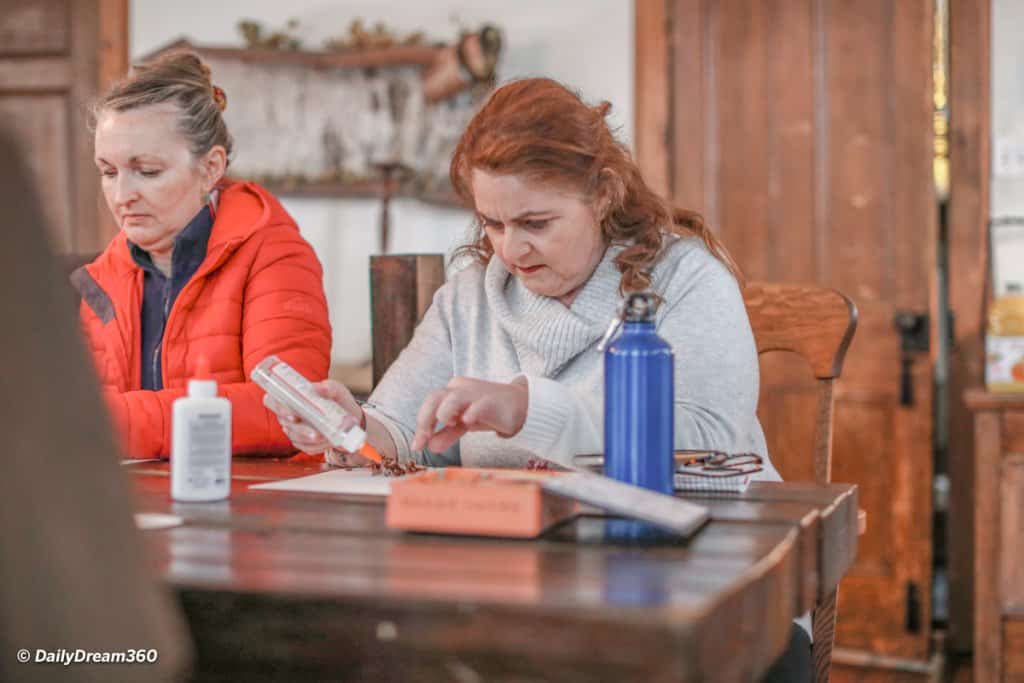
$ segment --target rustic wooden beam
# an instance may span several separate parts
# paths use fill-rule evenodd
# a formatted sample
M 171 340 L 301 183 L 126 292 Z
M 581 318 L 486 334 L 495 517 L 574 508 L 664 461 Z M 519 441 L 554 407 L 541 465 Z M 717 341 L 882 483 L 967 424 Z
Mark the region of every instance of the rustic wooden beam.
M 962 399 L 966 388 L 983 384 L 985 314 L 982 295 L 990 285 L 985 280 L 986 228 L 989 217 L 991 108 L 990 85 L 991 3 L 972 0 L 949 0 L 949 37 L 950 67 L 949 88 L 950 194 L 947 213 L 949 304 L 956 325 L 950 354 L 949 401 L 949 436 L 947 473 L 951 482 L 948 511 L 947 548 L 949 582 L 949 649 L 955 652 L 970 652 L 973 640 L 974 476 L 974 419 Z

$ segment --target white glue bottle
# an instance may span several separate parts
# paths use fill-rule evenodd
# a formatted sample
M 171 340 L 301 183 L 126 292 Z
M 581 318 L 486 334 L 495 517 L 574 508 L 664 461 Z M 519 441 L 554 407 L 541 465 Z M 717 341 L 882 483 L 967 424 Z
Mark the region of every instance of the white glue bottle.
M 188 381 L 188 395 L 177 399 L 173 402 L 171 456 L 171 495 L 174 500 L 186 502 L 204 502 L 226 499 L 230 492 L 231 440 L 231 403 L 225 398 L 217 396 L 217 382 L 211 377 L 206 357 L 200 357 L 194 377 Z

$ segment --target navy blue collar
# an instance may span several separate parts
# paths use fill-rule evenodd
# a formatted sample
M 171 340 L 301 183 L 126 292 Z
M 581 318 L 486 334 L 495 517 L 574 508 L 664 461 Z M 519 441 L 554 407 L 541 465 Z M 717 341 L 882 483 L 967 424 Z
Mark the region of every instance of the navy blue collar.
M 213 223 L 213 215 L 209 206 L 204 206 L 174 240 L 171 263 L 171 274 L 168 278 L 153 263 L 150 254 L 129 241 L 130 252 L 133 259 L 144 271 L 143 297 L 140 315 L 141 329 L 141 389 L 158 390 L 163 388 L 161 361 L 163 335 L 169 314 L 179 294 L 196 273 L 205 258 Z
M 213 214 L 208 204 L 204 205 L 195 216 L 175 238 L 173 247 L 171 265 L 171 279 L 188 281 L 205 258 L 214 220 Z M 128 244 L 131 255 L 136 264 L 148 272 L 166 278 L 153 263 L 150 254 L 129 240 Z

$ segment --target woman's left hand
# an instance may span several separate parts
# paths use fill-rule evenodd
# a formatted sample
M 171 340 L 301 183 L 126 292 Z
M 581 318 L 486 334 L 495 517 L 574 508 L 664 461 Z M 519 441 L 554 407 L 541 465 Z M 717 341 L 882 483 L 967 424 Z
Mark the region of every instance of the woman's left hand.
M 493 431 L 502 436 L 508 437 L 518 433 L 525 422 L 528 406 L 528 385 L 525 377 L 518 377 L 510 383 L 500 383 L 462 377 L 452 378 L 445 388 L 433 392 L 427 396 L 418 414 L 416 431 L 410 446 L 414 452 L 427 447 L 434 453 L 444 452 L 468 431 Z M 440 424 L 441 428 L 435 434 L 434 427 Z

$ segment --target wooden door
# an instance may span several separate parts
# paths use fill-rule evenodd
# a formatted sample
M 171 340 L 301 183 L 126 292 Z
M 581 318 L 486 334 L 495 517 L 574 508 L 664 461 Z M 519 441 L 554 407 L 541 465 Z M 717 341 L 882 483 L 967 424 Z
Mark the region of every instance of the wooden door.
M 87 126 L 88 107 L 104 85 L 125 71 L 127 60 L 127 0 L 4 0 L 0 18 L 0 126 L 13 131 L 23 155 L 28 161 L 44 206 L 52 247 L 59 252 L 92 252 L 104 247 L 116 230 L 100 200 L 98 177 L 93 161 L 93 141 Z
M 931 570 L 932 382 L 928 348 L 904 355 L 893 319 L 898 311 L 929 313 L 936 246 L 936 207 L 931 170 L 932 149 L 931 70 L 932 0 L 637 0 L 637 147 L 642 167 L 679 205 L 700 210 L 729 247 L 749 279 L 821 283 L 840 289 L 856 302 L 861 317 L 836 394 L 833 480 L 860 484 L 860 505 L 867 513 L 867 533 L 861 538 L 857 562 L 840 588 L 836 646 L 922 661 L 928 654 Z M 763 357 L 760 412 L 772 457 L 787 479 L 812 479 L 814 384 L 799 359 L 774 354 Z M 912 383 L 912 396 L 900 396 L 903 367 Z

